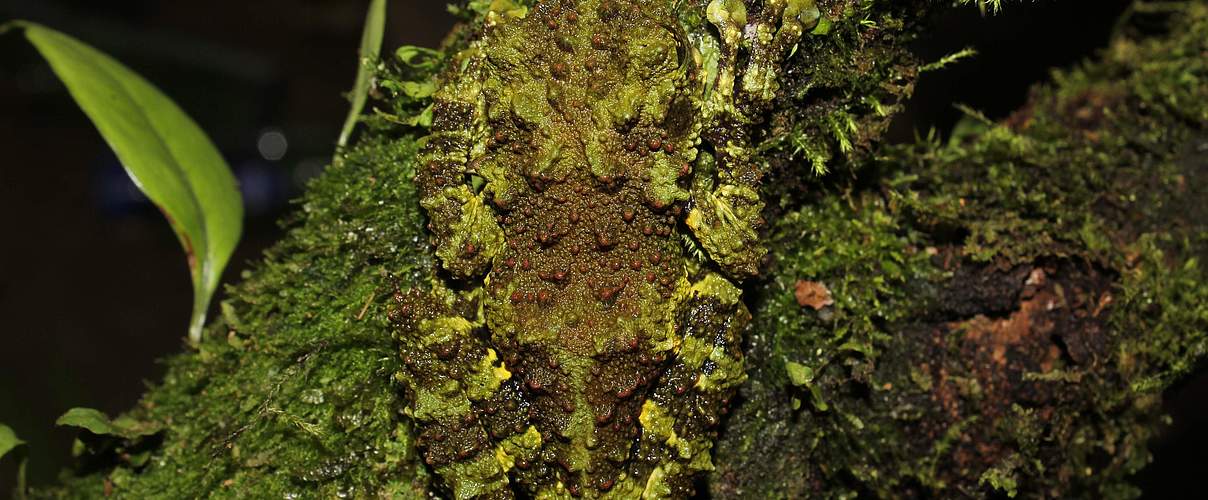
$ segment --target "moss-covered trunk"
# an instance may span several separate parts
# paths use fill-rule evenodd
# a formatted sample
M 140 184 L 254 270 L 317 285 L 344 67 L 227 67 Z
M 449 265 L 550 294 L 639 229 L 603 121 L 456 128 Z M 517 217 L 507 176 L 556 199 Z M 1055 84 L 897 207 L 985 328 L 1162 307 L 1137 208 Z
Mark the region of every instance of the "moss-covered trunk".
M 999 492 L 1042 497 L 1135 495 L 1127 477 L 1148 463 L 1147 442 L 1161 426 L 1161 391 L 1192 370 L 1208 350 L 1208 286 L 1202 261 L 1208 249 L 1208 5 L 1201 1 L 1137 4 L 1101 57 L 1036 88 L 1028 104 L 1002 123 L 990 123 L 972 112 L 945 143 L 928 140 L 912 146 L 882 146 L 876 141 L 922 67 L 903 48 L 919 32 L 926 3 L 818 0 L 814 26 L 779 69 L 780 88 L 749 127 L 766 180 L 768 255 L 758 278 L 745 283 L 744 298 L 755 319 L 746 335 L 747 379 L 713 450 L 714 471 L 699 483 L 714 498 L 986 496 Z M 200 349 L 168 359 L 168 373 L 124 419 L 140 424 L 138 433 L 81 436 L 79 465 L 56 486 L 38 488 L 35 497 L 419 497 L 444 491 L 415 450 L 388 310 L 394 292 L 427 282 L 438 272 L 412 181 L 431 91 L 444 60 L 440 54 L 408 50 L 379 77 L 377 113 L 365 118 L 369 129 L 310 188 L 289 223 L 290 231 L 241 282 L 231 287 Z M 469 2 L 466 25 L 450 37 L 447 52 L 475 37 L 490 2 Z M 748 13 L 757 18 L 764 2 L 748 2 Z M 707 2 L 685 2 L 681 9 L 704 9 Z

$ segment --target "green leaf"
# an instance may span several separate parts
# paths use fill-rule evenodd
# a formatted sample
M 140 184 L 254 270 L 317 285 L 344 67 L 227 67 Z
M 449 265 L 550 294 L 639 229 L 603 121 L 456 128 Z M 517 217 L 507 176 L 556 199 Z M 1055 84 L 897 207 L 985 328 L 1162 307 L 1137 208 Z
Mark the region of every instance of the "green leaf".
M 156 426 L 136 421 L 128 418 L 109 419 L 104 413 L 94 409 L 77 407 L 69 410 L 56 420 L 56 425 L 76 427 L 86 429 L 94 434 L 112 436 L 127 439 L 132 439 L 153 434 L 161 430 Z
M 812 370 L 810 367 L 794 362 L 789 361 L 785 363 L 786 371 L 792 384 L 796 386 L 807 386 L 812 382 L 814 375 Z
M 440 51 L 424 47 L 406 45 L 398 48 L 395 53 L 395 57 L 401 62 L 413 68 L 429 71 L 436 69 L 444 57 L 444 53 Z
M 0 424 L 0 458 L 2 458 L 11 451 L 20 446 L 25 444 L 24 440 L 19 439 L 13 430 L 5 424 Z
M 185 250 L 194 287 L 194 302 L 188 337 L 195 343 L 199 341 L 209 302 L 241 233 L 243 209 L 236 182 L 225 161 L 204 132 L 170 99 L 133 71 L 107 55 L 65 34 L 31 22 L 16 21 L 8 26 L 23 28 L 28 39 L 44 57 L 113 150 L 134 182 L 165 215 Z
M 95 434 L 102 435 L 114 435 L 116 432 L 109 418 L 105 415 L 97 410 L 89 408 L 80 408 L 76 407 L 69 410 L 56 420 L 56 425 L 77 427 L 86 429 Z
M 409 97 L 416 99 L 421 99 L 429 97 L 434 94 L 436 90 L 436 86 L 435 82 L 430 80 L 423 82 L 401 82 L 401 91 Z
M 357 74 L 351 94 L 352 106 L 344 124 L 337 143 L 341 147 L 345 146 L 357 121 L 366 101 L 373 72 L 372 65 L 378 59 L 382 44 L 386 12 L 386 0 L 371 0 L 363 30 L 359 53 Z
M 25 442 L 17 437 L 15 433 L 11 428 L 4 424 L 0 423 L 0 459 L 2 459 L 11 452 L 19 448 L 24 447 Z M 18 453 L 16 457 L 18 460 L 17 485 L 15 490 L 17 499 L 22 499 L 26 498 L 26 458 L 23 453 Z

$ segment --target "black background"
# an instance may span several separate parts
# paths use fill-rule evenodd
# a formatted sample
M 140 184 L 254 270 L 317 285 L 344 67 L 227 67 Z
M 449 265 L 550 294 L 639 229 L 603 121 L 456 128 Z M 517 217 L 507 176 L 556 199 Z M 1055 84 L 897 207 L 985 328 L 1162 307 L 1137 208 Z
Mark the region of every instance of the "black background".
M 56 417 L 72 406 L 93 407 L 112 415 L 132 406 L 149 382 L 163 375 L 157 359 L 183 349 L 192 293 L 182 251 L 162 217 L 138 195 L 103 141 L 46 65 L 17 32 L 0 36 L 0 418 L 29 443 L 29 477 L 32 483 L 48 483 L 68 462 L 73 431 L 52 426 Z M 164 90 L 210 134 L 243 184 L 248 211 L 243 238 L 224 277 L 231 284 L 282 233 L 275 222 L 329 157 L 348 105 L 342 94 L 351 86 L 366 2 L 339 0 L 215 0 L 203 1 L 113 0 L 6 0 L 0 4 L 0 21 L 23 17 L 72 34 L 117 58 Z M 922 77 L 910 105 L 892 127 L 891 140 L 905 141 L 932 128 L 946 133 L 960 116 L 950 104 L 961 101 L 1000 119 L 1025 102 L 1029 84 L 1046 79 L 1050 68 L 1072 66 L 1105 45 L 1114 21 L 1128 2 L 1122 0 L 1045 2 L 1010 4 L 1005 13 L 985 20 L 971 7 L 939 15 L 916 51 L 928 61 L 971 45 L 980 51 L 978 58 Z M 1189 496 L 1208 463 L 1208 377 L 1204 373 L 1169 390 L 1167 406 L 1175 421 L 1156 445 L 1156 462 L 1138 479 L 1152 497 Z M 441 1 L 409 0 L 390 3 L 385 53 L 402 44 L 435 46 L 454 22 Z M 281 132 L 290 144 L 283 159 L 263 159 L 256 142 L 267 131 Z M 11 492 L 16 467 L 10 459 L 0 463 L 0 498 Z

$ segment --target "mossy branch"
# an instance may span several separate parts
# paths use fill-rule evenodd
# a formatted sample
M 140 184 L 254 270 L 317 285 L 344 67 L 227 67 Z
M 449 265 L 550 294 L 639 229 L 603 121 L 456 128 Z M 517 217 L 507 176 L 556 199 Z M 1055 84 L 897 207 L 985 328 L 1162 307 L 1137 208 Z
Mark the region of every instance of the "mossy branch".
M 706 484 L 714 497 L 971 496 L 1131 497 L 1138 493 L 1127 480 L 1148 462 L 1147 440 L 1159 429 L 1161 391 L 1200 365 L 1208 348 L 1208 227 L 1208 165 L 1202 156 L 1208 112 L 1208 8 L 1202 1 L 1175 2 L 1139 31 L 1125 21 L 1100 60 L 1062 72 L 1005 121 L 970 120 L 951 141 L 886 147 L 879 137 L 923 66 L 903 48 L 917 33 L 922 3 L 818 1 L 819 12 L 861 12 L 828 20 L 828 28 L 795 50 L 776 95 L 761 113 L 756 159 L 766 176 L 769 258 L 744 295 L 756 319 L 746 343 L 749 369 L 741 403 L 725 422 Z M 36 488 L 35 496 L 152 498 L 180 492 L 213 497 L 375 496 L 422 499 L 440 490 L 416 452 L 411 421 L 401 413 L 407 394 L 393 379 L 400 367 L 385 303 L 396 289 L 424 286 L 438 274 L 412 182 L 424 122 L 416 120 L 432 103 L 416 85 L 440 80 L 441 55 L 421 65 L 413 58 L 390 65 L 378 78 L 385 97 L 363 121 L 367 131 L 307 191 L 284 239 L 235 287 L 198 351 L 170 358 L 166 376 L 123 419 L 154 423 L 164 431 L 132 439 L 83 435 L 81 464 L 57 485 Z M 475 20 L 449 38 L 454 51 L 473 36 Z M 470 1 L 462 10 L 472 17 L 490 5 Z

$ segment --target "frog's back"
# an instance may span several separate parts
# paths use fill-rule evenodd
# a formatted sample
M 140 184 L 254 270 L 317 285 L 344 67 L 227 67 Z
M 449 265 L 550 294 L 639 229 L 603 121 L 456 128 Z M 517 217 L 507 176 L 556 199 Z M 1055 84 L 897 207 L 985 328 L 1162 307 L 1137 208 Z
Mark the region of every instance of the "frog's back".
M 471 161 L 471 171 L 482 177 L 506 242 L 492 264 L 488 282 L 493 332 L 523 343 L 539 343 L 580 357 L 625 351 L 635 338 L 643 343 L 655 334 L 639 321 L 669 302 L 686 273 L 678 225 L 687 191 L 684 187 L 698 139 L 693 120 L 693 103 L 674 33 L 656 21 L 657 9 L 640 10 L 635 4 L 616 2 L 594 9 L 569 10 L 555 2 L 540 4 L 521 21 L 498 26 L 484 69 L 485 151 Z
M 691 124 L 692 102 L 674 33 L 651 17 L 660 13 L 616 4 L 589 12 L 574 12 L 546 4 L 530 13 L 524 23 L 501 28 L 500 36 L 519 42 L 501 45 L 525 56 L 521 63 L 487 55 L 493 74 L 487 78 L 488 145 L 475 170 L 488 182 L 506 243 L 489 273 L 487 321 L 502 356 L 533 406 L 537 429 L 561 437 L 549 448 L 562 467 L 581 474 L 590 467 L 595 489 L 625 474 L 621 467 L 629 457 L 644 399 L 677 343 L 674 332 L 676 291 L 686 285 L 686 264 L 677 227 L 687 192 L 678 184 L 687 178 L 698 138 Z M 633 40 L 645 40 L 641 47 L 632 47 Z
M 595 491 L 622 497 L 641 492 L 657 463 L 635 461 L 644 427 L 677 420 L 652 400 L 659 385 L 679 395 L 697 382 L 700 359 L 689 368 L 673 358 L 682 345 L 681 328 L 708 315 L 687 318 L 689 298 L 694 297 L 681 228 L 699 141 L 699 101 L 687 43 L 669 6 L 636 1 L 543 1 L 531 9 L 491 14 L 483 40 L 464 54 L 436 99 L 433 130 L 417 180 L 445 268 L 463 279 L 483 275 L 484 307 L 492 354 L 496 351 L 508 376 L 492 396 L 479 404 L 484 414 L 466 422 L 482 428 L 508 463 L 504 468 L 532 493 Z M 713 337 L 724 340 L 740 328 L 726 322 Z M 702 412 L 723 404 L 724 398 L 714 397 L 694 407 Z M 709 311 L 736 308 L 737 291 L 724 307 L 709 303 Z M 674 442 L 647 428 L 651 443 Z M 694 455 L 684 440 L 678 453 L 686 462 Z M 734 341 L 715 350 L 725 355 L 739 347 Z

